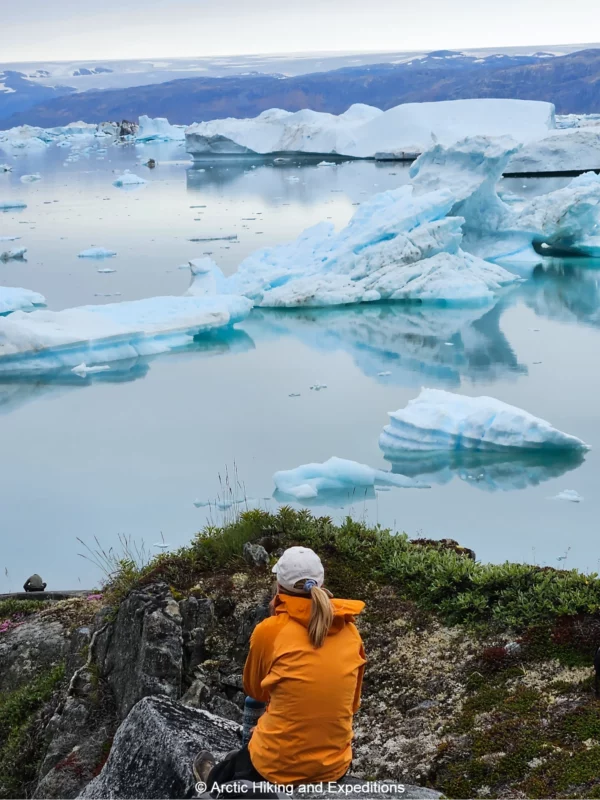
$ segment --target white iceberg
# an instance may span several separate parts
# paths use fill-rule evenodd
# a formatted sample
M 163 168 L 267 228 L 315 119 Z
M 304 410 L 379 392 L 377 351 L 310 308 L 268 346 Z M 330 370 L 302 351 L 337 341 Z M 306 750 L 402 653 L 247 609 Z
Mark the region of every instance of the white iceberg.
M 181 141 L 185 140 L 185 126 L 181 126 L 171 125 L 166 118 L 151 118 L 142 114 L 139 118 L 139 127 L 135 137 L 136 141 L 143 142 L 156 140 L 161 141 Z
M 33 291 L 21 288 L 8 287 L 0 286 L 0 314 L 8 314 L 20 310 L 32 308 L 45 305 L 46 301 L 43 295 Z M 0 321 L 0 325 L 4 323 L 6 319 L 2 318 Z
M 78 256 L 80 258 L 84 258 L 101 259 L 106 258 L 113 257 L 117 255 L 116 251 L 113 251 L 105 248 L 99 247 L 93 247 L 79 253 Z
M 482 135 L 495 136 L 509 134 L 522 143 L 543 137 L 556 127 L 553 105 L 547 102 L 506 99 L 471 99 L 436 102 L 403 104 L 383 112 L 376 108 L 359 104 L 351 106 L 346 112 L 338 116 L 305 109 L 294 113 L 273 108 L 252 119 L 221 119 L 192 125 L 186 131 L 186 149 L 197 160 L 218 155 L 266 155 L 286 152 L 323 155 L 328 154 L 358 158 L 371 158 L 381 154 L 397 158 L 413 157 L 427 149 L 436 141 L 449 144 L 468 136 Z
M 0 261 L 5 262 L 12 260 L 23 260 L 27 252 L 27 248 L 15 248 L 0 253 Z
M 12 166 L 11 166 L 7 164 L 0 164 L 0 173 L 3 173 L 12 171 Z
M 421 488 L 430 488 L 426 485 L 410 478 L 370 467 L 350 460 L 333 457 L 322 463 L 311 463 L 290 470 L 278 471 L 273 476 L 273 480 L 279 493 L 301 500 L 316 498 L 320 493 L 351 492 L 356 489 L 382 487 Z
M 0 200 L 0 210 L 4 210 L 23 209 L 27 207 L 27 204 L 21 201 L 15 200 Z
M 142 185 L 147 183 L 146 180 L 132 173 L 128 169 L 125 172 L 114 181 L 113 180 L 113 185 L 120 188 Z
M 558 130 L 545 137 L 525 144 L 511 159 L 506 169 L 509 174 L 516 173 L 564 172 L 600 169 L 600 126 L 577 129 Z
M 483 305 L 493 301 L 501 288 L 519 280 L 514 274 L 460 250 L 462 217 L 446 217 L 455 202 L 453 194 L 443 189 L 418 196 L 411 186 L 403 187 L 376 195 L 359 207 L 348 225 L 337 234 L 332 224 L 321 223 L 305 231 L 294 242 L 257 251 L 242 262 L 236 272 L 227 278 L 215 271 L 217 291 L 247 296 L 259 307 L 318 307 L 387 300 L 401 300 L 423 303 Z
M 401 455 L 408 451 L 464 450 L 487 451 L 501 451 L 514 449 L 555 451 L 559 450 L 584 450 L 590 447 L 576 437 L 557 430 L 544 420 L 536 417 L 523 410 L 490 397 L 470 397 L 439 390 L 423 388 L 419 396 L 408 403 L 405 408 L 389 414 L 391 423 L 385 427 L 380 437 L 379 444 L 387 458 L 394 460 L 395 453 Z
M 196 336 L 231 326 L 245 318 L 251 309 L 251 303 L 244 298 L 231 296 L 223 297 L 156 297 L 140 300 L 78 307 L 56 312 L 44 310 L 28 313 L 17 312 L 0 320 L 0 374 L 18 374 L 76 366 L 84 361 L 87 366 L 145 355 L 161 353 L 192 344 Z
M 37 182 L 42 180 L 41 174 L 37 173 L 32 174 L 22 175 L 20 179 L 21 183 L 32 183 Z

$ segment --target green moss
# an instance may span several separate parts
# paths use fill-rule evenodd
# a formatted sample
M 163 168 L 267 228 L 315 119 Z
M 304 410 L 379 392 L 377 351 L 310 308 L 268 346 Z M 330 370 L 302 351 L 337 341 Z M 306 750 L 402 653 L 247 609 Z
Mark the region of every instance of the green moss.
M 39 745 L 36 741 L 35 720 L 37 713 L 50 698 L 57 685 L 64 676 L 64 665 L 60 664 L 48 672 L 37 677 L 29 683 L 12 692 L 0 695 L 0 797 L 21 797 L 26 795 L 27 787 L 35 778 L 41 757 Z
M 196 536 L 192 543 L 175 554 L 156 556 L 148 566 L 138 569 L 127 560 L 107 588 L 108 598 L 117 601 L 135 585 L 163 580 L 180 592 L 188 592 L 203 574 L 220 570 L 246 568 L 241 553 L 245 542 L 268 539 L 275 548 L 301 544 L 317 550 L 326 563 L 328 584 L 335 593 L 349 597 L 362 597 L 368 583 L 391 585 L 403 599 L 413 601 L 423 609 L 433 611 L 449 624 L 465 623 L 489 627 L 524 629 L 534 624 L 542 625 L 562 617 L 594 613 L 600 610 L 600 580 L 575 571 L 560 571 L 523 564 L 480 564 L 459 549 L 426 547 L 411 543 L 406 536 L 348 518 L 338 526 L 328 517 L 315 517 L 308 511 L 282 507 L 275 515 L 257 509 L 243 513 L 233 522 L 223 527 L 208 527 Z M 554 642 L 557 649 L 564 645 Z
M 562 719 L 560 725 L 561 731 L 579 742 L 584 742 L 590 739 L 596 740 L 600 740 L 600 704 L 593 707 L 586 706 L 578 708 L 573 711 L 566 714 Z
M 49 602 L 36 600 L 21 600 L 12 598 L 0 601 L 0 621 L 7 619 L 17 614 L 25 616 L 38 612 L 50 605 Z

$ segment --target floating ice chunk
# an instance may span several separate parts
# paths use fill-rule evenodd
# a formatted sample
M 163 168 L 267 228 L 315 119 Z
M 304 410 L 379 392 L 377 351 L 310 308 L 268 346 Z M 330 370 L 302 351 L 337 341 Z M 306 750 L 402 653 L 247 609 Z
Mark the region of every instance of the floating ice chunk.
M 117 269 L 109 268 L 100 268 L 102 269 L 97 269 L 97 272 L 101 274 L 106 274 L 115 273 Z
M 78 256 L 80 258 L 87 258 L 100 259 L 104 258 L 113 257 L 117 255 L 116 251 L 113 251 L 105 248 L 99 247 L 93 247 L 79 253 Z
M 56 312 L 43 310 L 26 314 L 18 312 L 0 320 L 0 373 L 6 375 L 49 371 L 53 369 L 76 366 L 83 361 L 89 365 L 166 352 L 193 344 L 194 338 L 215 330 L 229 327 L 245 318 L 251 309 L 251 303 L 244 298 L 229 296 L 215 297 L 155 297 L 142 300 L 83 306 Z M 32 296 L 28 305 L 44 301 L 40 294 L 27 293 Z M 3 292 L 25 292 L 21 290 L 2 289 Z
M 326 384 L 322 384 L 318 382 L 308 388 L 310 388 L 310 390 L 317 391 L 317 392 L 328 388 Z
M 317 164 L 317 167 L 327 167 L 336 166 L 336 164 L 337 163 L 333 162 L 322 161 Z
M 27 252 L 27 248 L 19 248 L 17 249 L 13 249 L 2 252 L 0 252 L 0 261 L 5 262 L 12 260 L 23 260 Z
M 378 372 L 377 375 L 379 377 L 386 377 L 391 375 L 392 374 L 391 371 L 381 371 L 383 372 Z
M 42 176 L 38 173 L 33 174 L 21 175 L 20 181 L 24 183 L 32 183 L 37 182 L 42 180 Z
M 5 314 L 16 311 L 45 305 L 46 301 L 43 295 L 33 291 L 21 288 L 5 287 L 0 286 L 0 314 Z M 6 320 L 0 319 L 0 325 Z M 0 351 L 2 346 L 0 333 Z
M 0 242 L 11 241 L 15 241 L 21 238 L 20 236 L 0 236 Z
M 83 362 L 72 368 L 71 372 L 83 377 L 87 376 L 88 374 L 92 374 L 111 370 L 111 366 L 107 365 L 87 366 L 85 362 Z
M 301 393 L 290 393 L 288 396 L 291 398 L 300 397 L 301 395 Z
M 15 200 L 0 200 L 0 210 L 23 209 L 27 207 L 27 204 L 21 201 Z
M 315 498 L 322 492 L 331 492 L 350 491 L 361 487 L 394 486 L 404 488 L 429 488 L 427 485 L 406 477 L 370 467 L 350 460 L 333 457 L 323 463 L 313 463 L 304 465 L 294 469 L 276 472 L 272 477 L 278 492 L 300 500 Z
M 125 172 L 114 181 L 113 180 L 113 185 L 117 187 L 124 188 L 132 186 L 142 185 L 147 183 L 146 180 L 132 173 L 128 169 Z
M 153 543 L 153 547 L 165 551 L 171 547 L 171 545 L 167 543 L 163 542 Z
M 554 499 L 563 500 L 576 503 L 580 503 L 584 499 L 577 491 L 573 490 L 563 490 L 556 495 Z
M 151 118 L 142 114 L 139 118 L 139 127 L 135 137 L 137 142 L 143 142 L 155 140 L 162 141 L 181 141 L 185 140 L 185 126 L 179 126 L 171 125 L 166 118 Z
M 330 306 L 383 300 L 409 300 L 418 302 L 483 304 L 493 300 L 500 288 L 519 280 L 515 275 L 464 253 L 459 249 L 463 219 L 456 217 L 445 218 L 456 200 L 447 189 L 418 196 L 410 185 L 397 189 L 376 195 L 359 207 L 348 225 L 337 234 L 330 223 L 321 223 L 305 231 L 294 242 L 258 251 L 244 260 L 233 275 L 223 280 L 223 291 L 246 295 L 262 307 Z
M 385 427 L 380 437 L 379 444 L 387 457 L 406 451 L 458 450 L 493 451 L 515 448 L 531 450 L 584 450 L 589 448 L 582 440 L 557 430 L 544 420 L 536 417 L 523 410 L 490 397 L 469 397 L 440 390 L 422 388 L 419 396 L 408 403 L 404 409 L 390 413 L 390 424 Z
M 10 172 L 13 169 L 11 165 L 5 164 L 0 164 L 0 173 Z

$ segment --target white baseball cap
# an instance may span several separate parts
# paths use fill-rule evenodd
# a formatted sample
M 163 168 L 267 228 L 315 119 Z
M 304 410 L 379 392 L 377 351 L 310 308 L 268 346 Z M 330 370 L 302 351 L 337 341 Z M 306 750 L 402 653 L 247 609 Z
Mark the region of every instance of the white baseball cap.
M 276 574 L 278 583 L 285 589 L 292 591 L 298 591 L 294 586 L 300 581 L 310 580 L 315 582 L 320 588 L 324 582 L 324 569 L 320 558 L 312 549 L 299 546 L 294 546 L 286 550 L 271 571 Z

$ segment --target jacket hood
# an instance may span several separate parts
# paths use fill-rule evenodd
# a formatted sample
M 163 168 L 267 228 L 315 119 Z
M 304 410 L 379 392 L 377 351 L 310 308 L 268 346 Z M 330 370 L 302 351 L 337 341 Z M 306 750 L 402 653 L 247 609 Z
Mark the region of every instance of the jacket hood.
M 311 607 L 311 597 L 297 596 L 282 594 L 278 594 L 275 599 L 274 606 L 275 614 L 287 613 L 290 618 L 307 628 L 310 619 Z M 365 609 L 364 601 L 331 598 L 334 611 L 334 620 L 329 633 L 334 634 L 338 632 L 348 623 L 353 622 L 353 618 L 361 613 Z

